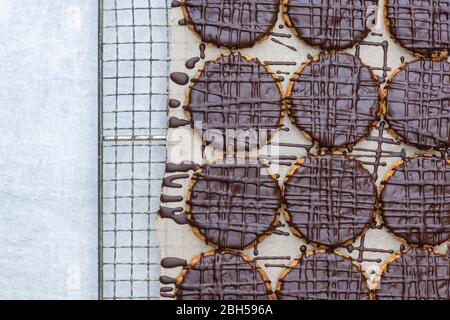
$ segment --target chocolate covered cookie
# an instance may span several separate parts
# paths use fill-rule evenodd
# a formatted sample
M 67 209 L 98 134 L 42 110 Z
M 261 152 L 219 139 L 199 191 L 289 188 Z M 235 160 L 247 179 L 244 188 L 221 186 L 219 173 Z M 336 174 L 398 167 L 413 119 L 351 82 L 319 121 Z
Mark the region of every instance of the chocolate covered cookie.
M 192 81 L 188 96 L 188 102 L 185 107 L 193 127 L 198 132 L 205 143 L 226 149 L 243 149 L 248 150 L 266 143 L 272 133 L 281 127 L 284 113 L 281 80 L 274 75 L 268 68 L 256 59 L 249 58 L 238 53 L 233 53 L 228 55 L 222 55 L 216 60 L 207 62 L 205 66 Z
M 295 34 L 308 44 L 312 46 L 316 46 L 324 50 L 341 49 L 346 49 L 351 47 L 362 40 L 368 35 L 371 23 L 377 10 L 376 7 L 377 1 L 372 0 L 284 0 L 283 14 L 287 25 L 293 27 Z
M 408 144 L 425 149 L 433 148 L 437 149 L 450 147 L 450 63 L 445 61 L 419 60 L 404 65 L 394 73 L 393 77 L 389 81 L 385 91 L 386 118 L 394 135 L 399 136 Z
M 327 154 L 316 156 L 303 157 L 296 165 L 286 179 L 284 187 L 284 202 L 286 206 L 286 220 L 297 235 L 312 243 L 332 247 L 343 246 L 351 242 L 365 231 L 373 220 L 374 213 L 377 201 L 377 192 L 375 184 L 369 172 L 357 161 L 342 155 L 334 155 Z
M 448 257 L 443 255 L 437 254 L 431 249 L 411 248 L 409 251 L 396 257 L 383 268 L 380 283 L 376 295 L 376 300 L 450 300 L 450 261 Z
M 187 198 L 187 216 L 189 224 L 193 227 L 195 233 L 207 243 L 222 248 L 244 249 L 255 244 L 274 229 L 279 216 L 279 210 L 281 206 L 281 191 L 275 176 L 271 175 L 267 167 L 258 161 L 248 160 L 230 160 L 226 161 L 217 161 L 211 164 L 206 164 L 194 173 Z
M 366 279 L 357 263 L 350 259 L 333 253 L 323 252 L 313 253 L 311 252 L 293 261 L 282 273 L 277 285 L 276 295 L 279 300 L 369 300 L 370 294 Z
M 385 5 L 385 11 L 387 23 L 391 34 L 398 42 L 402 46 L 418 56 L 424 56 L 428 57 L 445 54 L 446 56 L 450 47 L 450 0 L 386 0 Z
M 384 181 L 380 198 L 382 206 L 382 217 L 385 224 L 394 234 L 411 244 L 436 246 L 450 239 L 450 161 L 434 157 L 420 156 L 404 161 L 400 161 L 394 169 L 389 172 Z
M 228 251 L 212 251 L 196 257 L 185 267 L 180 275 L 176 280 L 176 286 L 175 295 L 177 300 L 267 300 L 272 298 L 272 291 L 270 283 L 264 271 L 259 267 L 249 258 L 239 253 Z
M 373 123 L 377 120 L 380 106 L 379 83 L 370 68 L 364 65 L 358 57 L 344 53 L 322 53 L 301 67 L 292 80 L 288 88 L 287 101 L 290 118 L 299 129 L 303 131 L 322 146 L 331 147 L 344 147 L 355 143 L 369 134 Z

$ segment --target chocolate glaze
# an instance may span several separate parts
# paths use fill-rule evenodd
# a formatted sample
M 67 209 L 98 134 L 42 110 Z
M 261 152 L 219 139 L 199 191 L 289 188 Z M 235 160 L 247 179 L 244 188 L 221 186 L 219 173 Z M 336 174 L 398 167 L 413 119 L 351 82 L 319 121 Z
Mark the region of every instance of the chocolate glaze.
M 406 161 L 394 169 L 394 173 L 385 183 L 381 196 L 382 212 L 383 220 L 387 227 L 410 244 L 431 245 L 438 245 L 450 239 L 450 165 L 447 160 L 433 157 L 424 157 L 420 156 Z
M 188 18 L 188 22 L 199 35 L 202 41 L 208 43 L 229 48 L 244 48 L 253 46 L 256 42 L 267 36 L 275 24 L 277 20 L 280 2 L 279 0 L 265 0 L 261 1 L 247 0 L 219 1 L 215 0 L 185 0 L 183 4 Z
M 189 97 L 189 102 L 185 109 L 189 112 L 192 125 L 201 135 L 204 142 L 213 144 L 224 149 L 228 149 L 232 143 L 238 148 L 247 150 L 265 143 L 271 133 L 281 126 L 282 106 L 282 94 L 278 85 L 279 79 L 275 79 L 257 59 L 250 60 L 238 53 L 228 55 L 223 55 L 216 60 L 207 62 L 199 77 L 192 80 L 193 84 L 190 88 Z
M 403 254 L 398 258 L 392 262 L 388 264 L 386 269 L 382 275 L 379 287 L 376 293 L 377 300 L 448 300 L 450 297 L 450 261 L 448 257 L 434 253 L 431 249 L 411 248 L 407 253 Z
M 296 260 L 297 263 L 293 266 L 288 267 L 288 273 L 279 280 L 279 286 L 276 294 L 279 300 L 369 300 L 369 290 L 366 283 L 366 280 L 361 271 L 353 264 L 351 260 L 337 255 L 333 253 L 316 253 Z
M 162 185 L 163 187 L 172 188 L 182 188 L 182 185 L 174 182 L 175 180 L 184 179 L 188 179 L 190 175 L 186 174 L 176 174 L 178 175 L 173 175 L 167 176 L 163 178 Z
M 407 64 L 399 70 L 397 74 L 388 82 L 386 99 L 387 109 L 386 118 L 394 131 L 404 139 L 405 142 L 424 149 L 450 147 L 450 63 L 443 61 L 419 60 L 414 62 Z
M 272 292 L 266 286 L 271 284 L 261 273 L 260 268 L 253 263 L 238 253 L 214 251 L 213 253 L 201 254 L 198 260 L 195 264 L 189 264 L 186 268 L 182 278 L 177 281 L 175 295 L 178 300 L 267 300 Z
M 170 79 L 175 83 L 179 85 L 186 85 L 189 81 L 189 77 L 186 73 L 180 72 L 174 72 L 170 74 Z
M 162 218 L 172 219 L 174 222 L 180 225 L 184 225 L 188 223 L 187 219 L 182 207 L 172 208 L 171 208 L 160 206 L 159 215 Z M 180 214 L 175 214 L 178 213 Z
M 380 107 L 379 84 L 369 67 L 363 65 L 359 58 L 345 53 L 330 54 L 323 53 L 318 57 L 318 61 L 313 60 L 302 67 L 292 80 L 287 99 L 290 115 L 294 122 L 299 128 L 307 133 L 322 146 L 333 147 L 340 147 L 355 143 L 365 136 L 369 135 L 372 124 L 376 119 Z
M 176 279 L 168 276 L 160 276 L 160 282 L 163 284 L 174 284 L 176 281 Z
M 256 242 L 262 236 L 274 230 L 278 210 L 281 206 L 281 192 L 277 181 L 269 173 L 266 167 L 258 161 L 244 160 L 234 160 L 232 161 L 218 161 L 212 164 L 207 164 L 199 171 L 194 173 L 192 186 L 187 200 L 188 208 L 187 212 L 189 223 L 201 233 L 207 243 L 211 243 L 223 248 L 243 249 Z
M 167 203 L 176 202 L 180 202 L 184 199 L 183 198 L 182 196 L 175 196 L 162 194 L 160 198 L 161 202 Z
M 450 31 L 449 27 L 450 13 L 450 0 L 386 0 L 386 15 L 389 22 L 390 32 L 397 41 L 404 47 L 414 52 L 423 56 L 431 56 L 439 53 L 443 51 L 448 51 L 450 47 Z
M 179 7 L 181 6 L 181 2 L 176 0 L 175 0 L 171 2 L 171 7 L 174 8 Z
M 201 59 L 205 59 L 206 55 L 205 53 L 206 49 L 206 45 L 203 43 L 202 42 L 199 46 L 200 56 Z
M 372 223 L 376 200 L 376 187 L 369 172 L 362 167 L 360 163 L 344 156 L 334 155 L 322 155 L 320 156 L 312 156 L 304 158 L 304 163 L 297 168 L 292 175 L 288 175 L 285 185 L 284 194 L 284 200 L 290 226 L 296 230 L 303 238 L 314 243 L 332 247 L 336 247 L 356 238 Z
M 287 20 L 287 24 L 295 29 L 297 35 L 308 44 L 313 46 L 317 46 L 325 50 L 350 48 L 367 36 L 370 31 L 368 24 L 368 19 L 371 12 L 367 12 L 369 7 L 375 5 L 378 1 L 366 0 L 324 0 L 320 1 L 302 0 L 288 0 L 284 7 L 285 19 Z
M 184 119 L 180 119 L 176 117 L 171 117 L 169 120 L 169 128 L 180 128 L 178 127 L 186 126 L 190 124 L 190 121 Z

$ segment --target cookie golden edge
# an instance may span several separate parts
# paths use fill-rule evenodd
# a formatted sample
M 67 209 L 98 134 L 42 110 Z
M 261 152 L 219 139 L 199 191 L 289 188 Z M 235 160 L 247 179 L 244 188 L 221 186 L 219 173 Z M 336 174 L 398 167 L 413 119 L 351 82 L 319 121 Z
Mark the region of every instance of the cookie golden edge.
M 263 281 L 266 289 L 267 300 L 276 300 L 276 297 L 273 291 L 272 287 L 271 282 L 264 269 L 259 266 L 253 259 L 246 255 L 240 252 L 234 250 L 226 249 L 214 249 L 205 253 L 201 253 L 193 258 L 191 260 L 183 269 L 180 273 L 175 280 L 175 289 L 174 293 L 177 300 L 180 296 L 180 286 L 184 283 L 184 278 L 187 273 L 194 265 L 198 264 L 203 257 L 211 256 L 217 253 L 224 254 L 230 254 L 242 258 L 244 262 L 245 262 L 253 266 L 257 272 L 261 275 Z

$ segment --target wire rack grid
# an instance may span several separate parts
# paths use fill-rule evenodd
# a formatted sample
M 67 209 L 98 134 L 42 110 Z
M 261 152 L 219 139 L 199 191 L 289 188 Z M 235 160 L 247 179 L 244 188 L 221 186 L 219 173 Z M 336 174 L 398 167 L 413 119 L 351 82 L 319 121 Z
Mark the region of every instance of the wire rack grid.
M 159 207 L 161 183 L 165 169 L 166 152 L 165 143 L 167 116 L 169 57 L 169 37 L 168 16 L 169 4 L 167 0 L 99 0 L 99 299 L 159 299 L 159 277 L 160 259 L 156 231 L 156 215 Z

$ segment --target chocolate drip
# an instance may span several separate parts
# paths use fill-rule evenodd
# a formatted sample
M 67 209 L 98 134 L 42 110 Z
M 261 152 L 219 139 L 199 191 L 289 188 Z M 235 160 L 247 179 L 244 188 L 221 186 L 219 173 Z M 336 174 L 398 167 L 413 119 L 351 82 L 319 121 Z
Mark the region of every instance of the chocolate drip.
M 199 45 L 200 57 L 201 59 L 205 59 L 206 55 L 205 56 L 206 46 L 204 43 L 202 43 Z
M 166 173 L 185 172 L 196 170 L 200 167 L 200 165 L 192 162 L 184 162 L 177 164 L 171 163 L 167 163 L 166 166 Z
M 414 62 L 407 64 L 400 69 L 392 80 L 388 83 L 386 100 L 387 108 L 386 119 L 390 124 L 392 129 L 404 139 L 405 143 L 426 149 L 435 148 L 450 148 L 450 63 L 443 61 L 419 60 Z
M 169 102 L 169 107 L 172 108 L 178 108 L 181 104 L 182 103 L 178 100 L 174 99 L 170 99 Z
M 163 187 L 172 188 L 182 188 L 182 185 L 177 183 L 174 183 L 175 180 L 184 179 L 188 179 L 190 175 L 186 174 L 179 174 L 177 175 L 173 175 L 164 177 L 162 183 Z
M 224 248 L 243 249 L 257 242 L 263 236 L 275 230 L 275 223 L 281 203 L 281 193 L 278 183 L 269 173 L 266 166 L 257 161 L 243 160 L 221 161 L 205 165 L 200 172 L 194 173 L 192 186 L 187 197 L 189 223 L 194 227 L 197 234 L 208 243 L 212 243 Z
M 354 265 L 350 259 L 344 258 L 333 253 L 316 253 L 309 256 L 304 256 L 295 260 L 296 264 L 287 268 L 286 272 L 279 281 L 279 289 L 275 292 L 279 300 L 369 300 L 369 290 L 367 286 L 366 280 L 359 268 Z
M 191 123 L 188 120 L 176 118 L 177 117 L 171 117 L 169 120 L 169 128 L 178 128 L 180 127 L 189 125 Z
M 186 19 L 180 19 L 178 22 L 179 25 L 182 26 L 186 26 L 188 24 Z
M 161 293 L 173 292 L 171 291 L 175 290 L 171 287 L 161 287 L 160 290 Z
M 379 91 L 379 84 L 371 70 L 361 62 L 359 58 L 345 53 L 330 54 L 322 53 L 318 58 L 311 61 L 297 72 L 291 83 L 288 93 L 287 101 L 289 105 L 289 113 L 298 128 L 306 132 L 323 146 L 330 147 L 341 147 L 356 143 L 360 139 L 369 135 L 372 123 L 376 120 L 380 106 Z
M 188 223 L 187 220 L 185 213 L 177 214 L 175 213 L 179 212 L 183 212 L 183 208 L 181 207 L 173 208 L 169 208 L 161 206 L 159 212 L 160 217 L 162 218 L 166 218 L 171 219 L 176 223 L 180 225 L 184 225 Z
M 204 142 L 226 150 L 231 148 L 248 150 L 257 147 L 265 143 L 272 132 L 282 126 L 282 95 L 279 82 L 257 59 L 249 59 L 237 53 L 227 55 L 223 55 L 217 60 L 207 62 L 199 77 L 192 80 L 194 84 L 190 87 L 189 102 L 185 109 L 189 112 L 192 125 L 201 136 Z
M 187 267 L 180 284 L 177 285 L 175 293 L 178 300 L 267 300 L 272 293 L 270 287 L 270 282 L 256 265 L 248 258 L 239 253 L 214 251 L 214 252 L 203 254 L 193 260 L 195 261 Z
M 174 8 L 179 7 L 181 6 L 181 2 L 176 0 L 175 0 L 171 2 L 171 7 Z
M 264 61 L 264 64 L 269 65 L 286 66 L 293 66 L 297 65 L 297 63 L 293 61 Z
M 188 20 L 200 37 L 203 42 L 210 43 L 220 47 L 223 46 L 231 49 L 251 47 L 258 41 L 262 39 L 268 35 L 275 24 L 278 16 L 280 0 L 267 0 L 263 1 L 245 0 L 223 1 L 201 0 L 185 0 L 184 5 Z
M 168 257 L 161 260 L 161 266 L 165 268 L 171 268 L 184 267 L 187 265 L 187 261 L 186 260 L 174 257 Z
M 386 15 L 389 22 L 389 26 L 390 32 L 393 36 L 401 45 L 417 54 L 430 57 L 444 51 L 448 51 L 450 47 L 450 34 L 449 29 L 450 7 L 450 0 L 422 0 L 418 1 L 414 0 L 386 0 Z
M 367 36 L 370 31 L 367 21 L 370 13 L 368 9 L 376 5 L 377 1 L 371 0 L 332 0 L 322 1 L 300 0 L 288 0 L 284 8 L 284 17 L 288 26 L 293 27 L 297 35 L 308 44 L 312 46 L 317 46 L 324 50 L 343 49 L 350 48 Z
M 359 163 L 344 156 L 332 155 L 306 157 L 299 162 L 299 167 L 287 179 L 285 183 L 284 200 L 286 205 L 287 219 L 290 226 L 301 236 L 309 241 L 326 246 L 336 247 L 356 238 L 369 226 L 373 219 L 376 201 L 376 187 L 369 173 Z
M 376 292 L 376 300 L 445 300 L 449 299 L 450 285 L 450 261 L 448 257 L 436 254 L 430 249 L 411 248 L 409 251 L 387 265 L 386 269 L 382 275 L 379 288 Z
M 194 57 L 186 61 L 185 66 L 188 69 L 194 69 L 196 65 L 200 60 L 200 57 Z
M 432 157 L 420 157 L 407 160 L 394 169 L 393 175 L 388 178 L 382 191 L 381 198 L 383 220 L 388 228 L 411 244 L 426 245 L 438 245 L 450 239 L 450 165 L 449 160 Z
M 170 74 L 170 79 L 175 83 L 179 85 L 186 85 L 189 81 L 189 77 L 186 73 L 180 72 L 174 72 Z

